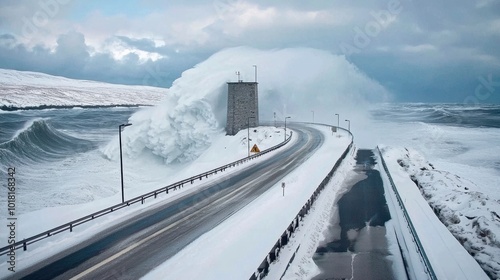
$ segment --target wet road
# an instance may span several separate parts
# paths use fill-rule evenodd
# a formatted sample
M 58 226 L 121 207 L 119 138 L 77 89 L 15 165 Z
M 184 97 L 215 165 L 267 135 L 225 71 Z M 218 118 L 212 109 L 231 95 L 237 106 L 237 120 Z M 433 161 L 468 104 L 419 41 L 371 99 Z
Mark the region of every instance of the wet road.
M 391 253 L 388 244 L 385 223 L 391 219 L 384 195 L 383 183 L 379 172 L 373 169 L 375 162 L 374 153 L 370 150 L 358 150 L 356 158 L 356 167 L 348 176 L 349 180 L 343 183 L 352 186 L 348 192 L 342 195 L 335 207 L 334 212 L 328 232 L 328 236 L 323 244 L 318 247 L 313 259 L 323 272 L 312 279 L 314 280 L 327 279 L 395 279 L 392 269 Z

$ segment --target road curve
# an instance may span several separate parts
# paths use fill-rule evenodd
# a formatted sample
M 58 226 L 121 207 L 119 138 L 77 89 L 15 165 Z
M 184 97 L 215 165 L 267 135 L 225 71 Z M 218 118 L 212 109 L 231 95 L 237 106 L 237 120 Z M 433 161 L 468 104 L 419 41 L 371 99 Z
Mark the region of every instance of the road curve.
M 290 147 L 278 150 L 274 156 L 260 163 L 250 164 L 242 170 L 226 175 L 190 194 L 144 212 L 110 229 L 105 230 L 96 236 L 76 246 L 22 271 L 14 276 L 18 279 L 138 279 L 174 255 L 197 238 L 219 224 L 263 193 L 308 159 L 324 142 L 324 135 L 316 129 L 302 125 L 290 125 L 296 132 L 297 141 L 293 142 Z

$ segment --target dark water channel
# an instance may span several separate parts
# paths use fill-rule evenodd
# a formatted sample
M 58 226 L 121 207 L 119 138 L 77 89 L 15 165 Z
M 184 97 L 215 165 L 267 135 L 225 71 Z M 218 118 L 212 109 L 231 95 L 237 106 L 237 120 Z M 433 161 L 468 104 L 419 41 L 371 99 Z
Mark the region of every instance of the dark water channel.
M 318 247 L 313 259 L 321 270 L 321 274 L 313 278 L 314 280 L 327 279 L 394 279 L 392 268 L 392 261 L 388 258 L 391 254 L 388 248 L 385 223 L 391 219 L 384 195 L 383 183 L 379 172 L 373 169 L 376 163 L 373 152 L 369 150 L 358 150 L 356 157 L 356 166 L 349 176 L 348 185 L 352 184 L 350 190 L 341 197 L 335 206 L 337 210 L 331 219 L 326 240 Z

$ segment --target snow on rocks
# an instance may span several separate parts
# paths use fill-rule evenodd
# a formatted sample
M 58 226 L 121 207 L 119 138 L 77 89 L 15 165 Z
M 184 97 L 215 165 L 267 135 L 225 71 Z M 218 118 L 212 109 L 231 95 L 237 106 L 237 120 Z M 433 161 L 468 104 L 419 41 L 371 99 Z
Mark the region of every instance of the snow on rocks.
M 500 275 L 500 201 L 495 200 L 480 192 L 474 191 L 477 187 L 473 182 L 446 171 L 437 169 L 423 157 L 420 153 L 413 149 L 403 148 L 384 148 L 384 155 L 389 154 L 393 157 L 397 158 L 397 162 L 417 186 L 422 194 L 440 220 L 455 237 L 474 258 L 491 278 L 498 279 Z

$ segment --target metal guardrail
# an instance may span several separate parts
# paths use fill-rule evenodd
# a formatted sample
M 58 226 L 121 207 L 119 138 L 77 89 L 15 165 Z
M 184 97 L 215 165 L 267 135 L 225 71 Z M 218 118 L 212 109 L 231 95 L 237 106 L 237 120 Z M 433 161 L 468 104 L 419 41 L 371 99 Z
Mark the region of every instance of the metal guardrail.
M 382 165 L 389 179 L 392 189 L 396 196 L 399 205 L 402 211 L 407 224 L 409 229 L 412 236 L 413 242 L 417 245 L 417 250 L 426 270 L 426 274 L 428 275 L 430 279 L 434 280 L 438 279 L 426 254 L 412 222 L 401 198 L 394 182 L 384 159 L 381 150 L 377 145 L 377 149 L 379 153 Z
M 164 193 L 168 194 L 170 191 L 174 191 L 178 189 L 183 188 L 185 184 L 192 184 L 197 180 L 201 180 L 205 177 L 206 179 L 210 175 L 225 171 L 228 168 L 233 167 L 261 156 L 282 147 L 283 146 L 290 142 L 293 133 L 290 129 L 290 136 L 284 141 L 279 144 L 274 146 L 259 153 L 233 162 L 206 172 L 202 173 L 180 181 L 161 188 L 136 197 L 115 205 L 59 226 L 22 240 L 10 245 L 0 248 L 0 256 L 21 248 L 25 251 L 27 250 L 27 246 L 34 243 L 54 235 L 68 230 L 72 232 L 74 227 L 93 220 L 97 218 L 114 212 L 119 209 L 126 207 L 139 202 L 143 204 L 146 199 L 152 197 L 156 198 L 159 194 Z
M 292 221 L 266 256 L 255 272 L 251 275 L 250 280 L 260 280 L 267 276 L 270 264 L 276 260 L 284 246 L 286 246 L 293 233 L 300 226 L 300 222 L 309 211 L 321 192 L 327 185 L 342 162 L 347 156 L 353 145 L 354 136 L 351 132 L 343 128 L 325 124 L 311 123 L 305 123 L 308 124 L 320 125 L 330 127 L 335 127 L 338 129 L 346 131 L 351 135 L 351 142 L 343 153 L 336 162 L 331 170 L 322 181 Z M 290 261 L 295 257 L 295 253 L 294 253 Z

